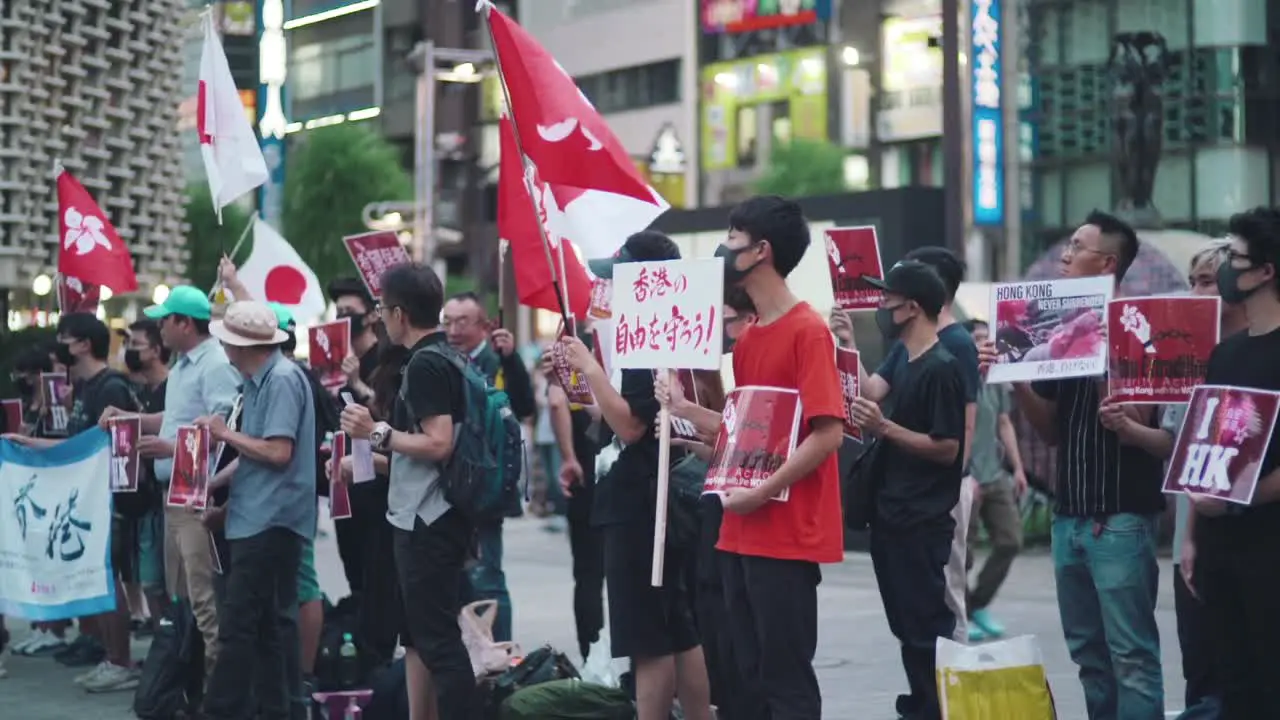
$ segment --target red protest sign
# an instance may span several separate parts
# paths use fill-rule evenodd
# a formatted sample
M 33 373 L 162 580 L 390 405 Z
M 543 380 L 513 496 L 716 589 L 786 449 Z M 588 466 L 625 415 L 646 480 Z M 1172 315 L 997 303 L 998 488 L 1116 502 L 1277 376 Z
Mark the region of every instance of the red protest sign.
M 830 229 L 824 232 L 829 269 L 836 306 L 843 310 L 861 310 L 876 309 L 884 293 L 865 281 L 864 276 L 883 279 L 883 272 L 875 226 L 861 226 L 855 227 Z
M 562 339 L 567 336 L 576 335 L 576 323 L 574 317 L 569 315 L 569 327 L 563 327 L 558 340 L 551 345 L 551 362 L 553 370 L 558 382 L 564 390 L 569 401 L 579 405 L 594 405 L 594 399 L 584 374 L 573 368 L 566 355 L 566 346 Z
M 802 414 L 798 390 L 757 386 L 743 386 L 732 391 L 726 399 L 721 429 L 717 438 L 704 487 L 704 492 L 717 492 L 732 488 L 754 488 L 760 486 L 784 463 L 796 446 Z M 786 501 L 789 495 L 789 489 L 772 499 Z
M 204 510 L 207 504 L 210 475 L 211 440 L 208 428 L 193 426 L 182 426 L 177 429 L 177 434 L 174 445 L 174 459 L 166 504 L 171 507 L 188 507 L 198 510 Z
M 350 318 L 342 318 L 335 321 L 312 326 L 308 330 L 309 365 L 318 374 L 323 386 L 332 391 L 345 385 L 347 380 L 346 374 L 342 368 L 343 361 L 351 352 Z
M 1190 398 L 1193 389 L 1203 381 L 1210 353 L 1220 338 L 1220 300 L 1215 297 L 1176 296 L 1125 298 L 1113 300 L 1107 305 L 1107 334 L 1109 345 L 1108 393 L 1114 401 L 1132 403 L 1183 403 Z
M 860 356 L 859 351 L 843 348 L 836 348 L 836 363 L 842 390 L 842 395 L 846 411 L 844 425 L 844 433 L 857 440 L 862 440 L 862 432 L 860 427 L 853 422 L 853 407 L 854 401 L 860 394 L 859 380 Z
M 378 231 L 344 237 L 343 242 L 371 295 L 376 299 L 381 299 L 381 276 L 387 269 L 410 262 L 410 257 L 394 231 Z
M 723 268 L 721 258 L 709 260 L 684 260 L 619 264 L 615 266 L 613 308 L 615 324 L 613 363 L 618 367 L 636 369 L 672 368 L 718 370 L 722 353 Z
M 348 483 L 332 481 L 341 477 L 341 466 L 347 453 L 348 437 L 345 432 L 338 432 L 333 435 L 330 445 L 331 455 L 329 460 L 331 481 L 329 502 L 330 508 L 330 516 L 332 520 L 346 519 L 352 517 L 352 511 Z
M 60 311 L 64 314 L 84 312 L 96 314 L 99 307 L 101 296 L 101 286 L 84 282 L 78 278 L 66 276 L 58 272 L 55 283 L 56 295 Z
M 5 423 L 6 432 L 13 433 L 23 433 L 26 431 L 23 420 L 23 407 L 21 398 L 13 398 L 0 401 L 3 406 L 3 410 L 5 414 Z
M 1280 408 L 1280 392 L 1222 386 L 1199 386 L 1193 390 L 1165 477 L 1164 492 L 1212 497 L 1240 504 L 1250 504 L 1258 482 L 1261 466 L 1271 440 Z
M 71 399 L 71 387 L 64 372 L 42 372 L 39 377 L 42 403 L 46 420 L 45 433 L 54 436 L 65 436 L 67 432 Z
M 112 418 L 108 422 L 111 440 L 110 486 L 113 492 L 136 492 L 138 488 L 140 461 L 137 442 L 141 435 L 141 418 L 134 416 Z

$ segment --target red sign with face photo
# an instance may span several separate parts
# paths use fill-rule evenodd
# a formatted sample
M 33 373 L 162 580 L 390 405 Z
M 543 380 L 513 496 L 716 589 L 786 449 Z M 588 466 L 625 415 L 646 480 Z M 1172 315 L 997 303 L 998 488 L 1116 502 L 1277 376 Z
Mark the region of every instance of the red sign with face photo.
M 346 384 L 348 378 L 342 368 L 343 362 L 350 353 L 351 343 L 350 318 L 343 318 L 335 321 L 311 326 L 308 330 L 309 364 L 312 369 L 316 371 L 324 387 L 331 391 L 335 391 Z
M 1192 391 L 1184 420 L 1176 441 L 1164 482 L 1164 492 L 1213 497 L 1239 504 L 1251 504 L 1262 464 L 1273 435 L 1280 406 L 1280 393 L 1223 386 L 1199 386 Z
M 1220 300 L 1215 297 L 1178 296 L 1126 298 L 1112 300 L 1107 306 L 1107 333 L 1109 349 L 1108 391 L 1114 401 L 1136 403 L 1184 403 L 1190 398 L 1192 390 L 1204 380 L 1209 354 L 1220 339 Z
M 732 488 L 755 488 L 762 484 L 784 463 L 796 446 L 802 413 L 799 395 L 796 390 L 756 386 L 743 386 L 732 391 L 726 399 L 721 429 L 716 441 L 704 488 L 704 492 L 717 492 Z M 788 500 L 789 488 L 773 499 L 783 501 Z
M 880 303 L 883 293 L 865 281 L 864 276 L 883 279 L 883 272 L 875 226 L 862 227 L 836 228 L 825 231 L 825 247 L 836 306 L 842 310 L 874 310 Z

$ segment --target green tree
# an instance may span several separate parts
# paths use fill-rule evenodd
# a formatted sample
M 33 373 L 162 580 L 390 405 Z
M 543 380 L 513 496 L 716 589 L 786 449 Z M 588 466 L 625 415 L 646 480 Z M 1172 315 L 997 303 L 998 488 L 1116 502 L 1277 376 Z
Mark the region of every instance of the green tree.
M 189 227 L 186 243 L 189 255 L 185 276 L 194 286 L 211 289 L 217 277 L 217 267 L 221 255 L 232 251 L 251 219 L 250 214 L 235 204 L 223 208 L 221 226 L 214 209 L 208 185 L 202 181 L 188 186 L 186 193 L 186 221 Z M 240 261 L 247 257 L 251 241 L 247 239 L 235 258 Z
M 786 143 L 775 143 L 765 174 L 755 184 L 755 192 L 795 197 L 830 195 L 847 191 L 844 172 L 845 153 L 838 147 L 828 142 L 802 139 L 795 139 Z
M 382 201 L 406 201 L 412 199 L 412 179 L 401 165 L 398 151 L 365 123 L 343 123 L 309 131 L 293 136 L 286 168 L 282 233 L 316 273 L 321 283 L 326 284 L 335 277 L 354 274 L 355 269 L 341 241 L 344 236 L 369 231 L 364 224 L 363 209 L 367 204 Z

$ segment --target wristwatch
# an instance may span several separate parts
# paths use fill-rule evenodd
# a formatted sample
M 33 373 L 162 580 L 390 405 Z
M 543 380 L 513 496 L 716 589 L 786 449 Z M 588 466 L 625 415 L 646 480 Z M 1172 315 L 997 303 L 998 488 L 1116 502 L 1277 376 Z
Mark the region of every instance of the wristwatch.
M 387 422 L 377 422 L 370 436 L 370 441 L 373 448 L 379 450 L 385 449 L 393 429 Z

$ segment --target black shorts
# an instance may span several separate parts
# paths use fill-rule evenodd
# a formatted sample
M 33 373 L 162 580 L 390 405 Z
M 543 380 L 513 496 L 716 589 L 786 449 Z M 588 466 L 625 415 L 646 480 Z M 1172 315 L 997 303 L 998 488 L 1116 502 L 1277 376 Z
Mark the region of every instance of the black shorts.
M 654 658 L 683 652 L 699 646 L 690 593 L 686 583 L 689 573 L 686 566 L 692 559 L 687 551 L 665 550 L 662 587 L 651 586 L 653 526 L 647 523 L 631 523 L 604 527 L 605 569 L 612 654 L 614 658 Z
M 138 583 L 138 561 L 140 530 L 138 522 L 118 515 L 113 515 L 111 532 L 110 545 L 111 566 L 115 577 L 125 583 Z
M 460 512 L 451 509 L 428 526 L 418 517 L 412 532 L 393 527 L 392 547 L 402 609 L 400 635 L 401 644 L 407 648 L 415 648 L 423 652 L 436 652 L 440 647 L 462 648 L 458 618 L 463 567 L 468 554 L 472 533 L 470 524 Z

